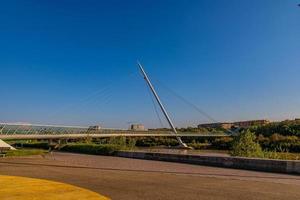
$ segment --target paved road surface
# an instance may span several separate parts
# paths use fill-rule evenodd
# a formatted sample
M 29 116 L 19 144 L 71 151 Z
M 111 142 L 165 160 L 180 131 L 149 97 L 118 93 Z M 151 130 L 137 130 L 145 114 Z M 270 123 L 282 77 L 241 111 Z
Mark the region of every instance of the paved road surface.
M 300 176 L 278 174 L 220 168 L 174 163 L 131 159 L 114 157 L 97 156 L 63 153 L 53 153 L 53 155 L 48 155 L 44 158 L 40 157 L 22 158 L 0 158 L 0 174 L 5 175 L 13 175 L 40 178 L 63 182 L 86 188 L 102 194 L 117 200 L 139 200 L 143 199 L 180 200 L 188 199 L 203 200 L 235 200 L 239 199 L 248 200 L 261 199 L 265 200 L 290 199 L 300 199 Z

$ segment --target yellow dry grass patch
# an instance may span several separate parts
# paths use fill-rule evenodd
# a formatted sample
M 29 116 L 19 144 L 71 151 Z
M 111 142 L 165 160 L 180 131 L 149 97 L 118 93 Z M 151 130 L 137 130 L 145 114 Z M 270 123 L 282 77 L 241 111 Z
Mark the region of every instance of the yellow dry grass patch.
M 0 199 L 3 200 L 110 200 L 107 198 L 89 190 L 67 184 L 45 180 L 29 178 L 22 177 L 8 176 L 0 176 Z

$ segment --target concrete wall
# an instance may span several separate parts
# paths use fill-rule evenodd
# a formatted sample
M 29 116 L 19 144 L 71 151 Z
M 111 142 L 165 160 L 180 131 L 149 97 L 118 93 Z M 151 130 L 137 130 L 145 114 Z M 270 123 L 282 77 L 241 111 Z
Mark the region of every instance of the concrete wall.
M 122 151 L 117 152 L 117 156 L 131 158 L 153 160 L 185 163 L 212 166 L 230 168 L 242 169 L 262 171 L 283 173 L 300 174 L 300 161 L 277 160 L 252 158 L 230 157 L 205 156 L 197 155 L 190 155 L 174 154 L 158 153 L 138 152 Z

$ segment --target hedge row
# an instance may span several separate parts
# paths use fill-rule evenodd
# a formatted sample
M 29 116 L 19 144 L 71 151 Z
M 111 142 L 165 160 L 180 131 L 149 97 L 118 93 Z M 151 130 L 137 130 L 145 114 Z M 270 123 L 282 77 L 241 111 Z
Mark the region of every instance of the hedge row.
M 68 152 L 79 153 L 87 154 L 100 155 L 112 155 L 117 151 L 122 150 L 123 147 L 119 145 L 109 144 L 98 144 L 100 145 L 92 144 L 68 144 L 64 146 L 63 146 L 60 150 Z
M 36 149 L 43 149 L 48 150 L 50 146 L 49 145 L 47 142 L 37 142 L 35 143 L 15 143 L 14 146 L 19 147 L 33 148 Z

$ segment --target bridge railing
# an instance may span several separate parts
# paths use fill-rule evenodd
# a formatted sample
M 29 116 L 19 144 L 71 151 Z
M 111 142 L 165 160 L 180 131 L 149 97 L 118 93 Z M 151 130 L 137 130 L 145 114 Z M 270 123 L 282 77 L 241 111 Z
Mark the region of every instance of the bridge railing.
M 166 135 L 174 136 L 170 130 L 154 130 L 138 131 L 119 129 L 109 129 L 91 130 L 87 127 L 79 127 L 61 126 L 63 127 L 55 126 L 42 126 L 32 125 L 4 124 L 0 124 L 0 135 L 54 135 L 77 134 L 118 134 L 118 135 L 135 134 L 160 135 Z M 199 135 L 229 135 L 222 132 L 178 132 L 179 135 L 194 135 L 192 134 Z

